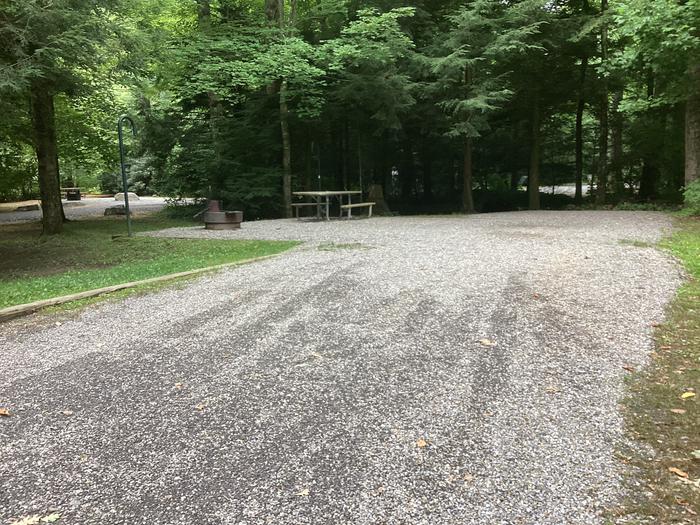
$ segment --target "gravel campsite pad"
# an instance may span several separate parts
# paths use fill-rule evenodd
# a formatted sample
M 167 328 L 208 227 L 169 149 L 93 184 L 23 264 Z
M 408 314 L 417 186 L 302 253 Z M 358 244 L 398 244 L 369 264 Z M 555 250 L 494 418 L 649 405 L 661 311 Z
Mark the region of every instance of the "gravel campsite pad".
M 644 365 L 651 346 L 651 333 L 683 275 L 666 254 L 648 246 L 671 228 L 670 218 L 662 214 L 623 212 L 525 212 L 474 216 L 391 218 L 329 222 L 265 221 L 244 224 L 238 232 L 206 232 L 200 229 L 169 230 L 160 235 L 303 240 L 308 242 L 276 258 L 214 274 L 174 288 L 90 307 L 58 324 L 40 315 L 0 325 L 0 405 L 12 414 L 0 420 L 0 523 L 30 516 L 60 516 L 59 524 L 199 525 L 214 524 L 602 524 L 601 513 L 621 498 L 623 466 L 615 460 L 614 447 L 623 437 L 619 406 L 628 369 Z

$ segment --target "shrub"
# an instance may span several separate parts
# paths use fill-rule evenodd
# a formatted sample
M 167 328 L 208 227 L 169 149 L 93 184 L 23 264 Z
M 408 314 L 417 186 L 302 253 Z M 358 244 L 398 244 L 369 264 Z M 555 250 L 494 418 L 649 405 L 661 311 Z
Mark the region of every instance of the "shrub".
M 692 216 L 700 216 L 700 180 L 696 180 L 691 183 L 685 188 L 684 195 L 684 206 L 683 210 L 684 214 Z
M 173 219 L 195 220 L 198 217 L 201 221 L 202 216 L 201 215 L 206 205 L 205 200 L 195 199 L 194 201 L 190 200 L 176 199 L 168 199 L 162 213 L 167 217 Z
M 678 205 L 673 203 L 658 201 L 660 202 L 635 202 L 623 201 L 614 206 L 614 210 L 633 211 L 678 211 Z
M 107 194 L 114 194 L 122 191 L 122 183 L 120 175 L 118 173 L 110 172 L 103 172 L 100 176 L 99 180 L 100 192 Z

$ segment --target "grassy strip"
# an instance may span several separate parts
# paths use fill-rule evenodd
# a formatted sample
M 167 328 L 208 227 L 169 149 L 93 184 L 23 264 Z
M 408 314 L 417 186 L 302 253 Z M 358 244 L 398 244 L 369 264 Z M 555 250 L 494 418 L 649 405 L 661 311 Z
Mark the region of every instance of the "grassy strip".
M 625 458 L 638 472 L 643 483 L 633 488 L 633 494 L 614 518 L 616 523 L 663 523 L 700 523 L 700 405 L 700 219 L 685 219 L 680 222 L 680 230 L 661 244 L 684 263 L 690 276 L 690 281 L 681 288 L 668 313 L 668 320 L 655 329 L 656 347 L 651 365 L 632 376 L 629 386 L 629 394 L 625 402 L 625 414 L 627 429 L 633 439 L 646 445 L 627 452 Z
M 206 240 L 141 237 L 112 237 L 123 233 L 123 220 L 114 219 L 69 222 L 64 234 L 47 238 L 39 237 L 36 225 L 17 225 L 0 228 L 0 251 L 3 255 L 0 264 L 0 308 L 127 282 L 134 281 L 267 255 L 275 254 L 290 248 L 298 243 L 287 241 Z M 159 216 L 140 218 L 136 231 L 144 231 L 184 225 L 182 221 L 169 220 Z

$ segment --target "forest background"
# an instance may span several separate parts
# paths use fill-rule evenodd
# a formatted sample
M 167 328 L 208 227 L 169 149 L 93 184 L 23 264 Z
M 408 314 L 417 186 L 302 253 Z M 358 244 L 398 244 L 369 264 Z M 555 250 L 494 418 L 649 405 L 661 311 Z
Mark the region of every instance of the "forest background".
M 80 186 L 85 191 L 112 193 L 120 190 L 116 122 L 120 114 L 131 114 L 139 134 L 128 142 L 130 189 L 140 194 L 223 199 L 229 207 L 243 209 L 248 219 L 289 216 L 293 190 L 381 188 L 392 210 L 402 213 L 445 213 L 632 203 L 682 203 L 700 208 L 700 10 L 697 0 L 474 0 L 470 1 L 274 0 L 5 0 L 0 6 L 0 200 L 42 197 L 45 234 L 61 231 L 60 187 Z M 550 187 L 574 184 L 572 196 L 554 195 Z

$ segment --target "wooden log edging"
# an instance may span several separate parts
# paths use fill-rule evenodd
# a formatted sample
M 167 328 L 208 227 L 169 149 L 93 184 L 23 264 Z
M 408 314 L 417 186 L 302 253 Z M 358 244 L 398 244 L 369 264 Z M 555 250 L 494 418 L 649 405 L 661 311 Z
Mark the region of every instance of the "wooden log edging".
M 85 291 L 67 295 L 4 308 L 0 310 L 0 323 L 23 315 L 32 313 L 44 308 L 84 299 L 144 285 L 151 284 L 204 273 L 210 272 L 263 260 L 279 256 L 284 252 L 262 256 L 191 270 L 125 283 Z

